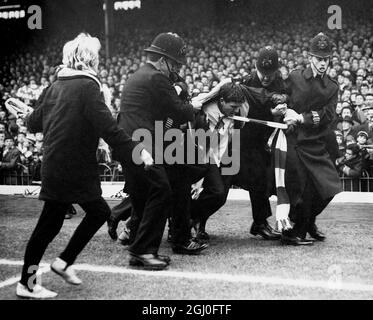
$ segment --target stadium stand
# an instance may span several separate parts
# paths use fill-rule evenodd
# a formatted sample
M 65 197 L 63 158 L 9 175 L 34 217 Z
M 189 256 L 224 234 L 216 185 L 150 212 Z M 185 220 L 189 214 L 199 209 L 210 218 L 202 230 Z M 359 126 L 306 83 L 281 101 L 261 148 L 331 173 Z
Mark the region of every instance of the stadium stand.
M 284 2 L 272 3 L 270 8 L 264 6 L 270 2 L 266 1 L 247 6 L 242 0 L 235 7 L 225 12 L 225 19 L 216 19 L 213 24 L 182 24 L 179 20 L 166 18 L 158 22 L 157 26 L 147 27 L 136 25 L 121 28 L 120 20 L 116 26 L 118 31 L 113 38 L 113 54 L 109 59 L 103 53 L 99 69 L 99 76 L 102 83 L 107 85 L 112 93 L 111 110 L 113 117 L 117 117 L 123 87 L 129 76 L 145 62 L 145 54 L 143 50 L 158 31 L 171 30 L 177 32 L 187 39 L 187 65 L 183 66 L 180 75 L 185 79 L 191 95 L 209 91 L 221 80 L 228 77 L 237 78 L 243 77 L 253 70 L 259 49 L 267 45 L 272 45 L 277 49 L 281 62 L 281 75 L 285 80 L 294 69 L 303 68 L 308 64 L 307 51 L 310 37 L 323 30 L 334 39 L 335 45 L 328 75 L 338 83 L 340 89 L 336 115 L 338 120 L 335 125 L 337 132 L 342 157 L 347 144 L 355 143 L 359 145 L 363 162 L 360 176 L 351 178 L 341 172 L 341 178 L 345 190 L 362 191 L 373 191 L 373 27 L 371 18 L 373 11 L 370 5 L 367 10 L 365 1 L 352 2 L 343 1 L 344 8 L 348 8 L 349 12 L 343 20 L 343 28 L 339 30 L 328 30 L 326 26 L 327 10 L 322 1 L 312 2 L 313 10 L 308 10 L 306 1 L 295 7 L 287 7 L 284 14 Z M 33 135 L 27 132 L 22 119 L 9 115 L 3 103 L 10 97 L 18 98 L 30 106 L 34 106 L 43 89 L 55 80 L 55 69 L 61 62 L 61 50 L 70 33 L 59 33 L 60 37 L 38 38 L 2 57 L 0 65 L 0 163 L 8 151 L 5 141 L 8 136 L 14 137 L 15 146 L 19 151 L 19 159 L 16 167 L 11 170 L 0 168 L 0 184 L 27 184 L 40 180 L 40 164 L 42 160 L 43 146 L 42 134 Z M 123 181 L 120 167 L 113 161 L 107 149 L 101 147 L 97 154 L 103 181 Z M 351 121 L 347 121 L 342 109 L 347 106 L 351 111 L 350 117 Z M 100 40 L 104 43 L 104 39 L 101 34 Z

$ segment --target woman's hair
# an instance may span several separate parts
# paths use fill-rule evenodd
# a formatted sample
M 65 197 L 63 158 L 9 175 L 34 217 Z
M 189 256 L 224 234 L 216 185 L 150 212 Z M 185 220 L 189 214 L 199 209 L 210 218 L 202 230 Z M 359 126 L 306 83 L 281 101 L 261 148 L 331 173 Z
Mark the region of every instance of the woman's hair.
M 83 70 L 91 68 L 97 68 L 99 57 L 99 51 L 101 47 L 100 41 L 96 37 L 92 37 L 88 34 L 84 33 L 80 33 L 74 40 L 69 41 L 64 45 L 63 50 L 63 64 L 70 68 L 78 70 Z

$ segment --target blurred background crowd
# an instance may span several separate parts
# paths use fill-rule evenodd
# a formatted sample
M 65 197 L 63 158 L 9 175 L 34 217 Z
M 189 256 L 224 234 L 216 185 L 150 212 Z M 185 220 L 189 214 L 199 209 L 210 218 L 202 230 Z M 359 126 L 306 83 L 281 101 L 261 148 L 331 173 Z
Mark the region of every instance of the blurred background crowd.
M 246 76 L 255 69 L 255 63 L 260 48 L 270 45 L 277 49 L 281 65 L 279 71 L 283 80 L 295 69 L 307 67 L 308 61 L 307 54 L 310 39 L 321 31 L 329 35 L 335 43 L 328 73 L 338 84 L 340 89 L 334 126 L 341 157 L 336 164 L 343 176 L 360 177 L 362 173 L 373 175 L 371 168 L 373 157 L 373 24 L 373 6 L 367 1 L 338 1 L 342 9 L 342 30 L 331 30 L 327 29 L 328 10 L 329 3 L 320 1 L 294 3 L 286 0 L 273 3 L 269 1 L 230 1 L 229 6 L 214 7 L 220 15 L 206 14 L 206 22 L 201 13 L 194 17 L 193 12 L 183 18 L 177 15 L 168 14 L 150 23 L 139 19 L 141 10 L 134 11 L 127 20 L 117 18 L 112 39 L 112 53 L 109 58 L 102 53 L 98 75 L 102 83 L 108 86 L 112 94 L 111 111 L 115 118 L 118 113 L 122 89 L 129 76 L 146 61 L 144 50 L 158 32 L 170 31 L 179 33 L 187 42 L 187 64 L 182 67 L 180 75 L 185 79 L 191 96 L 210 91 L 218 82 L 227 77 L 238 78 Z M 21 44 L 16 45 L 1 56 L 0 67 L 0 168 L 0 183 L 12 183 L 11 179 L 6 181 L 4 171 L 17 170 L 26 173 L 34 180 L 40 179 L 40 164 L 43 152 L 43 137 L 41 133 L 35 135 L 28 133 L 22 118 L 9 114 L 3 103 L 10 97 L 18 98 L 30 106 L 34 106 L 43 89 L 55 80 L 56 67 L 61 64 L 63 44 L 77 34 L 61 24 L 61 31 L 34 37 Z M 113 162 L 107 145 L 102 142 L 97 153 L 99 162 L 104 164 L 103 172 L 113 172 L 114 167 L 120 174 L 120 168 Z M 104 29 L 98 27 L 92 34 L 99 37 L 104 48 L 105 44 Z

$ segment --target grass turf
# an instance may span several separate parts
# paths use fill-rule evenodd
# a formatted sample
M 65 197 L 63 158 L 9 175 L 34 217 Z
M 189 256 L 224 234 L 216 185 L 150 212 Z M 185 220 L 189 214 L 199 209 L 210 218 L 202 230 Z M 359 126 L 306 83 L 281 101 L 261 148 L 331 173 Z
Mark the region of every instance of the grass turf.
M 373 285 L 373 246 L 371 235 L 373 224 L 373 206 L 366 204 L 331 204 L 319 219 L 319 227 L 327 233 L 328 238 L 325 243 L 316 243 L 311 247 L 293 247 L 283 246 L 277 241 L 264 241 L 248 234 L 252 222 L 250 204 L 245 201 L 229 201 L 224 208 L 214 215 L 208 223 L 207 230 L 211 236 L 210 247 L 200 256 L 173 255 L 168 244 L 164 239 L 159 253 L 171 255 L 172 263 L 169 270 L 175 271 L 221 273 L 236 275 L 246 275 L 327 281 L 332 275 L 334 268 L 341 270 L 342 281 Z M 79 288 L 67 286 L 52 273 L 43 276 L 43 283 L 50 288 L 58 291 L 60 299 L 259 299 L 373 299 L 373 292 L 342 291 L 274 285 L 239 283 L 229 283 L 224 281 L 145 277 L 137 275 L 97 273 L 78 271 L 85 284 Z M 28 199 L 21 197 L 0 196 L 0 259 L 22 260 L 27 241 L 35 225 L 43 203 L 35 199 Z M 106 233 L 107 228 L 105 224 L 80 255 L 76 263 L 128 267 L 128 254 L 126 248 L 112 241 Z M 82 211 L 77 205 L 78 215 L 70 220 L 66 220 L 61 232 L 49 246 L 42 260 L 49 262 L 61 252 L 83 215 Z M 0 265 L 1 279 L 19 274 L 22 267 L 8 267 Z M 0 289 L 0 299 L 14 299 L 14 285 Z M 108 205 L 113 206 L 118 202 L 112 201 Z

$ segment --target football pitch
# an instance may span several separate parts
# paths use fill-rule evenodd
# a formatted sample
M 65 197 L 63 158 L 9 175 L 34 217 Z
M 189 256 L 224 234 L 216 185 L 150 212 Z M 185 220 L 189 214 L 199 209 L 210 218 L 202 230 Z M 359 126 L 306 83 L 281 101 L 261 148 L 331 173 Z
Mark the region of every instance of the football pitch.
M 176 300 L 215 300 L 286 299 L 373 299 L 373 293 L 373 204 L 341 203 L 332 203 L 319 219 L 318 226 L 327 236 L 326 242 L 315 242 L 313 246 L 307 247 L 282 246 L 279 241 L 265 241 L 249 234 L 252 221 L 251 210 L 249 201 L 231 200 L 208 221 L 207 230 L 211 237 L 210 247 L 198 256 L 174 255 L 166 238 L 166 231 L 159 254 L 170 255 L 172 262 L 166 271 L 145 271 L 129 267 L 127 248 L 109 238 L 106 224 L 101 228 L 78 258 L 76 262 L 77 273 L 84 283 L 78 287 L 70 286 L 49 270 L 49 264 L 64 248 L 77 225 L 83 217 L 83 212 L 77 205 L 78 214 L 70 220 L 66 220 L 60 233 L 48 248 L 42 262 L 42 282 L 46 287 L 59 293 L 57 299 L 74 299 Z M 23 256 L 26 244 L 40 214 L 43 201 L 19 196 L 0 196 L 0 300 L 16 299 L 15 288 L 21 271 Z M 112 208 L 118 201 L 108 201 Z M 274 224 L 273 216 L 270 223 Z

